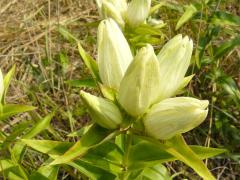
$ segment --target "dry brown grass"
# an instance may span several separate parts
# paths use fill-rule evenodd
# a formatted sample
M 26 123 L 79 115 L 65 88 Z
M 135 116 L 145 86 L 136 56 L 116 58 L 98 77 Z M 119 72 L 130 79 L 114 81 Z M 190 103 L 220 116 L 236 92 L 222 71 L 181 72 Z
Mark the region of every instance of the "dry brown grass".
M 44 115 L 57 107 L 60 112 L 54 121 L 53 125 L 57 131 L 65 137 L 68 133 L 68 127 L 72 130 L 77 129 L 76 127 L 69 127 L 68 119 L 72 118 L 76 122 L 75 126 L 80 126 L 85 119 L 80 119 L 80 112 L 75 108 L 80 106 L 78 92 L 70 89 L 64 84 L 64 80 L 76 79 L 81 78 L 81 75 L 86 74 L 86 70 L 82 66 L 76 45 L 69 43 L 62 39 L 58 31 L 58 26 L 64 26 L 68 29 L 82 41 L 87 51 L 91 52 L 92 55 L 95 55 L 96 28 L 88 28 L 85 24 L 96 21 L 99 18 L 96 9 L 95 4 L 93 0 L 0 0 L 0 66 L 4 73 L 15 63 L 17 66 L 16 79 L 13 81 L 8 98 L 8 103 L 21 103 L 25 104 L 29 102 L 39 107 L 38 113 Z M 215 167 L 213 170 L 220 180 L 223 173 L 229 179 L 236 179 L 239 173 L 234 171 L 236 163 L 228 159 L 223 159 L 214 162 L 210 161 L 210 167 Z M 59 64 L 57 56 L 61 52 L 66 52 L 70 62 L 66 73 L 61 75 L 57 71 Z M 225 69 L 238 78 L 240 87 L 240 79 L 239 68 L 234 66 L 235 62 L 231 63 L 229 68 L 229 61 L 227 61 Z M 184 167 L 180 163 L 168 164 L 174 173 L 175 170 L 184 171 Z M 11 123 L 17 123 L 22 118 L 15 118 Z M 239 9 L 233 8 L 233 13 L 238 15 Z M 189 141 L 197 141 L 192 137 L 188 137 Z M 180 164 L 181 168 L 176 167 Z M 65 112 L 71 112 L 70 115 Z M 239 57 L 239 50 L 237 52 Z M 68 121 L 61 121 L 63 119 Z
M 46 58 L 50 61 L 55 61 L 54 56 L 63 50 L 67 50 L 72 66 L 70 72 L 79 67 L 80 60 L 76 49 L 63 42 L 59 36 L 57 29 L 59 25 L 64 26 L 71 30 L 71 32 L 75 32 L 82 40 L 85 40 L 86 30 L 85 24 L 95 20 L 98 18 L 93 1 L 85 0 L 76 1 L 72 0 L 56 0 L 52 1 L 48 0 L 2 0 L 0 3 L 0 66 L 5 73 L 13 64 L 17 64 L 17 71 L 16 75 L 18 80 L 26 84 L 30 84 L 34 81 L 34 77 L 32 75 L 32 67 L 40 69 L 45 81 L 53 81 L 53 80 L 48 71 L 54 70 L 43 65 L 43 59 Z M 18 87 L 13 87 L 14 95 L 9 99 L 20 99 L 24 96 Z M 52 63 L 56 65 L 57 61 Z

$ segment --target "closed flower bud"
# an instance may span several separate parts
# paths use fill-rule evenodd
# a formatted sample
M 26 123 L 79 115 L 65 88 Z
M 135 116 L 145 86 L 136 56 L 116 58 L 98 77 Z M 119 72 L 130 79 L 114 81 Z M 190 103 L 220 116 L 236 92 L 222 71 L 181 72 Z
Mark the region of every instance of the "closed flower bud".
M 101 126 L 108 129 L 114 129 L 118 128 L 122 121 L 122 116 L 117 106 L 112 102 L 106 99 L 101 98 L 90 94 L 83 91 L 81 91 L 81 96 L 84 101 L 86 104 L 91 117 L 93 120 L 94 121 Z
M 193 42 L 187 36 L 183 38 L 182 39 L 182 35 L 177 35 L 166 44 L 162 49 L 158 55 L 159 64 L 160 68 L 160 73 L 161 81 L 159 85 L 161 94 L 158 100 L 162 100 L 170 97 L 173 96 L 181 84 L 183 80 L 190 63 L 193 47 Z
M 4 83 L 3 76 L 1 70 L 0 71 L 0 102 L 1 102 L 4 92 Z
M 116 90 L 118 90 L 121 81 L 127 69 L 133 58 L 132 55 L 130 48 L 127 41 L 124 36 L 117 24 L 116 25 L 115 21 L 109 18 L 110 19 L 104 20 L 102 21 L 99 26 L 98 31 L 98 57 L 97 62 L 98 60 L 99 71 L 100 77 L 104 85 L 105 85 Z
M 132 0 L 129 4 L 127 11 L 126 19 L 128 24 L 132 27 L 134 27 L 138 26 L 144 22 L 148 16 L 150 10 L 151 4 L 151 0 Z
M 159 74 L 159 69 L 158 60 L 151 45 L 147 45 L 147 46 L 143 48 L 139 51 L 127 70 L 126 74 L 125 74 L 120 86 L 118 97 L 119 102 L 126 111 L 131 115 L 136 117 L 143 114 L 149 107 L 151 105 L 156 102 L 156 100 L 159 95 L 159 85 L 160 81 Z
M 127 10 L 127 4 L 126 0 L 96 0 L 97 5 L 99 10 L 100 16 L 102 16 L 102 18 L 113 18 L 122 28 L 125 25 L 124 18 L 125 15 Z
M 199 100 L 194 98 L 186 97 L 178 97 L 166 99 L 157 104 L 153 105 L 143 120 L 147 134 L 157 139 L 165 140 L 173 137 L 178 134 L 184 133 L 191 130 L 199 125 L 204 121 L 206 117 L 208 112 L 207 108 L 209 103 L 207 100 Z

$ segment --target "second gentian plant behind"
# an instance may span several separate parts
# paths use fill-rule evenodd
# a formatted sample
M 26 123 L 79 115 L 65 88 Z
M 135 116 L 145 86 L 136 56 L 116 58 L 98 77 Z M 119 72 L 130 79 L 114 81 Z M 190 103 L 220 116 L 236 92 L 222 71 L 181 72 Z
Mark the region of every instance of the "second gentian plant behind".
M 98 57 L 97 61 L 101 80 L 104 86 L 113 89 L 116 93 L 116 100 L 114 101 L 94 96 L 88 93 L 82 91 L 81 96 L 87 105 L 93 120 L 101 126 L 110 129 L 116 129 L 122 127 L 123 116 L 126 114 L 134 120 L 130 123 L 141 121 L 143 124 L 147 135 L 156 139 L 163 140 L 169 139 L 177 135 L 191 130 L 203 122 L 207 116 L 208 110 L 208 101 L 195 99 L 190 97 L 175 97 L 178 92 L 189 81 L 189 77 L 185 77 L 186 72 L 190 64 L 193 47 L 193 41 L 186 36 L 177 35 L 166 44 L 156 56 L 153 47 L 149 44 L 139 50 L 134 58 L 127 41 L 115 21 L 109 18 L 100 23 L 98 31 Z

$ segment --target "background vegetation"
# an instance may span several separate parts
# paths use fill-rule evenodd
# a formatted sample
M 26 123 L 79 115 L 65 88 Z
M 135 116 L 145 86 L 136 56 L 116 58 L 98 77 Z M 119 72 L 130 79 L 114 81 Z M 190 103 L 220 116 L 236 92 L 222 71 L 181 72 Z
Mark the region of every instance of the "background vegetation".
M 66 141 L 76 141 L 76 137 L 69 134 L 81 128 L 89 119 L 79 97 L 79 90 L 83 89 L 97 93 L 91 80 L 91 76 L 81 60 L 76 43 L 69 37 L 66 30 L 82 42 L 83 48 L 94 57 L 96 57 L 96 30 L 99 18 L 94 1 L 90 0 L 20 0 L 0 0 L 0 66 L 5 74 L 15 63 L 17 68 L 14 79 L 11 84 L 7 99 L 9 103 L 29 104 L 38 107 L 33 113 L 13 117 L 6 121 L 0 123 L 1 131 L 10 136 L 3 146 L 7 146 L 12 143 L 39 119 L 57 110 L 49 128 L 36 137 L 40 139 L 48 139 Z M 153 32 L 154 37 L 150 40 L 155 44 L 155 49 L 159 50 L 168 39 L 179 33 L 190 36 L 194 42 L 194 51 L 191 67 L 188 74 L 196 74 L 184 94 L 193 96 L 210 100 L 210 111 L 207 120 L 198 128 L 185 135 L 188 143 L 228 149 L 229 154 L 210 159 L 205 162 L 218 179 L 240 179 L 240 90 L 240 0 L 215 0 L 209 1 L 208 5 L 204 5 L 199 1 L 168 1 L 161 1 L 161 7 L 152 15 L 161 19 L 165 24 L 158 33 Z M 47 158 L 32 150 L 27 150 L 30 151 L 22 164 L 31 170 L 35 169 Z M 180 162 L 166 164 L 171 173 L 181 172 L 180 178 L 187 177 L 191 179 L 195 178 L 195 174 Z M 58 179 L 74 178 L 78 177 L 74 171 L 63 167 Z M 187 8 L 186 23 L 182 24 L 177 23 Z M 144 32 L 139 32 L 139 37 L 148 40 Z M 0 156 L 8 156 L 2 149 Z M 160 1 L 153 1 L 154 6 Z

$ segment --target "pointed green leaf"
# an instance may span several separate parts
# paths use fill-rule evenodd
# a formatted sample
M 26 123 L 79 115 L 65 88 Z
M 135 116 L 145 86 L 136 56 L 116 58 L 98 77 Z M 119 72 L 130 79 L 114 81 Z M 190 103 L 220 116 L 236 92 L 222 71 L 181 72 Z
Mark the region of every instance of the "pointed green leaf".
M 57 166 L 41 166 L 38 170 L 34 172 L 30 175 L 29 180 L 57 180 L 58 170 L 59 172 L 59 167 Z
M 184 24 L 192 18 L 197 12 L 197 8 L 192 4 L 191 4 L 187 6 L 186 5 L 186 9 L 184 13 L 178 21 L 176 26 L 175 29 L 176 30 L 177 30 Z
M 73 87 L 86 87 L 95 88 L 97 87 L 96 83 L 94 79 L 89 78 L 89 79 L 73 80 L 66 81 L 66 83 Z
M 3 104 L 5 104 L 5 100 L 6 94 L 7 94 L 11 79 L 12 79 L 16 69 L 16 65 L 14 65 L 11 69 L 4 77 L 4 93 L 2 101 L 3 101 Z
M 216 179 L 214 177 L 205 165 L 200 159 L 191 149 L 186 143 L 181 135 L 178 135 L 173 138 L 167 141 L 166 140 L 166 144 L 169 148 L 166 149 L 167 152 L 171 154 L 179 160 L 183 162 L 195 170 L 197 174 L 203 178 L 203 179 L 214 180 Z
M 161 164 L 157 164 L 157 165 L 152 166 L 154 167 L 145 168 L 141 174 L 142 175 L 135 180 L 138 180 L 144 179 L 149 180 L 171 180 L 171 177 L 170 177 L 166 168 L 166 167 Z
M 85 154 L 91 149 L 114 137 L 118 134 L 118 131 L 111 131 L 94 124 L 84 136 L 73 146 L 66 152 L 61 156 L 56 159 L 51 164 L 51 165 L 67 163 L 76 158 L 84 155 Z
M 41 120 L 38 121 L 29 132 L 28 132 L 21 138 L 25 139 L 29 139 L 32 138 L 38 134 L 42 131 L 46 129 L 47 129 L 50 124 L 50 122 L 52 119 L 55 113 L 56 112 L 53 112 L 51 113 Z
M 11 116 L 21 113 L 34 110 L 35 108 L 36 110 L 36 107 L 25 105 L 11 104 L 7 104 L 3 106 L 2 109 L 2 113 L 0 113 L 0 121 L 5 119 Z
M 51 157 L 57 157 L 65 153 L 73 144 L 74 143 L 67 142 L 63 142 L 47 140 L 38 140 L 22 139 L 21 141 L 27 145 L 28 146 L 42 153 L 48 154 Z
M 219 58 L 223 56 L 225 54 L 234 49 L 235 47 L 240 46 L 240 36 L 238 36 L 234 38 L 221 44 L 220 46 L 216 48 L 214 52 L 214 56 L 215 58 Z
M 141 169 L 145 167 L 150 167 L 158 163 L 162 163 L 176 160 L 176 157 L 175 157 L 167 152 L 166 151 L 165 149 L 168 148 L 163 145 L 162 144 L 162 148 L 159 148 L 159 144 L 158 146 L 157 144 L 147 141 L 140 140 L 142 141 L 138 143 L 131 147 L 130 151 L 129 160 L 129 169 L 132 170 Z M 210 148 L 199 146 L 190 146 L 190 147 L 195 154 L 197 154 L 198 157 L 203 160 L 204 159 L 218 155 L 227 151 L 223 149 L 211 148 Z M 149 152 L 150 153 L 145 153 L 145 152 Z
M 54 114 L 54 112 L 48 115 L 44 118 L 40 120 L 21 138 L 25 139 L 29 139 L 34 137 L 40 133 L 48 127 L 52 118 Z M 11 151 L 17 161 L 21 160 L 24 154 L 25 150 L 25 144 L 22 142 L 18 142 L 20 141 L 16 142 Z
M 228 13 L 223 11 L 218 11 L 216 12 L 215 12 L 213 16 L 212 16 L 210 20 L 211 22 L 212 23 L 216 25 L 224 26 L 228 25 L 235 26 L 240 26 L 240 16 L 238 16 L 231 14 Z
M 84 50 L 80 42 L 78 42 L 78 49 L 81 56 L 84 62 L 84 63 L 90 71 L 90 72 L 95 79 L 100 82 L 100 80 L 98 68 L 96 61 Z
M 3 176 L 4 177 L 8 179 L 15 180 L 28 180 L 28 177 L 24 169 L 18 164 L 9 159 L 2 159 L 4 160 L 0 160 L 0 172 L 2 172 Z
M 113 143 L 108 142 L 101 145 L 96 148 L 89 151 L 85 156 L 81 158 L 80 162 L 86 163 L 92 166 L 100 168 L 104 170 L 111 171 L 116 174 L 121 172 L 121 162 L 123 154 L 119 148 Z M 73 143 L 62 142 L 58 141 L 42 140 L 31 140 L 23 139 L 22 142 L 26 144 L 30 147 L 42 153 L 48 154 L 51 157 L 56 159 L 60 156 L 64 154 L 73 144 Z
M 68 165 L 69 165 L 75 168 L 82 173 L 88 177 L 92 180 L 112 180 L 116 178 L 116 176 L 107 171 L 105 171 L 101 169 L 88 164 L 89 163 L 82 162 L 84 161 L 77 160 L 76 161 L 68 163 Z
M 59 33 L 68 41 L 72 43 L 75 42 L 76 42 L 79 40 L 65 28 L 63 26 L 59 26 L 58 29 Z

